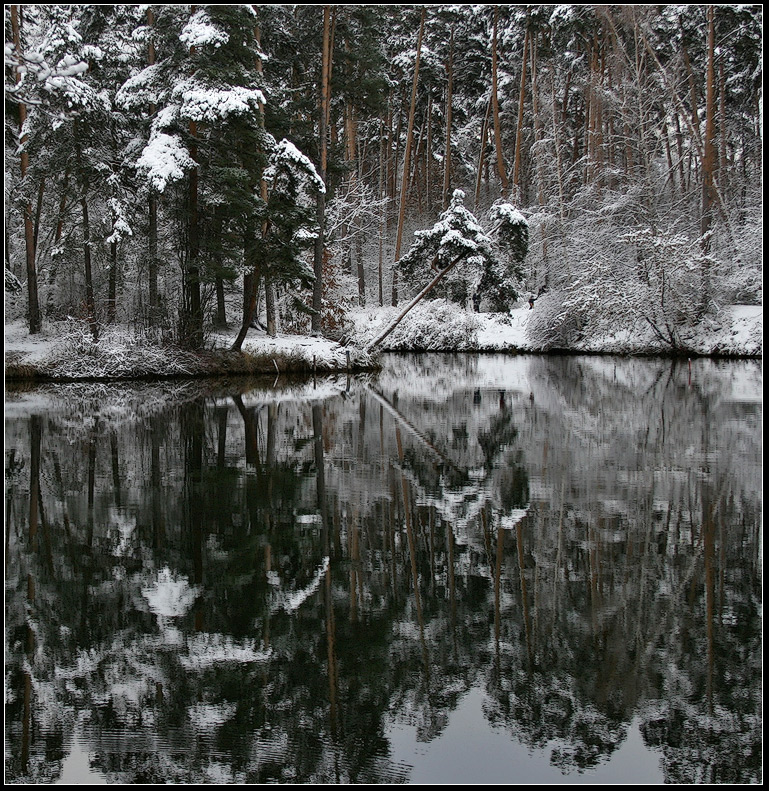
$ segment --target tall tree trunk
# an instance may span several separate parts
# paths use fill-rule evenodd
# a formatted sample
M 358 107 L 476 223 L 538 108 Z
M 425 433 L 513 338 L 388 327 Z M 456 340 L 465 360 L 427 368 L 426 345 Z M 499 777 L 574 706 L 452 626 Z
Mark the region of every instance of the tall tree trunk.
M 198 159 L 197 138 L 198 132 L 197 123 L 193 121 L 189 125 L 190 142 L 189 147 L 190 158 L 197 164 L 190 172 L 188 187 L 188 243 L 186 269 L 184 276 L 184 312 L 185 316 L 183 332 L 186 337 L 182 340 L 193 349 L 200 349 L 203 344 L 203 323 L 199 258 L 200 243 L 199 237 L 198 196 Z
M 213 224 L 214 248 L 213 257 L 216 263 L 215 285 L 216 307 L 216 325 L 221 328 L 227 328 L 226 305 L 224 287 L 224 280 L 221 273 L 222 265 L 222 236 L 223 222 L 220 209 L 216 208 L 214 212 Z
M 359 303 L 361 307 L 365 307 L 366 303 L 365 269 L 364 267 L 362 230 L 359 230 L 356 236 L 356 242 L 357 273 L 358 285 Z
M 350 176 L 350 180 L 353 194 L 355 185 L 361 180 L 361 158 L 358 151 L 359 146 L 358 135 L 358 123 L 356 109 L 349 98 L 345 105 L 345 155 Z M 355 237 L 355 247 L 356 271 L 352 272 L 352 259 L 351 263 L 351 274 L 357 276 L 359 306 L 364 307 L 366 300 L 365 269 L 363 259 L 361 234 L 362 230 L 356 221 L 351 230 Z M 349 39 L 345 37 L 345 49 L 348 54 L 351 50 Z M 348 79 L 352 80 L 353 74 L 348 74 Z M 353 246 L 351 242 L 350 247 L 351 258 Z
M 96 318 L 95 297 L 92 268 L 90 228 L 90 222 L 88 204 L 89 180 L 85 171 L 80 143 L 80 127 L 79 122 L 75 121 L 74 128 L 76 161 L 80 177 L 80 202 L 82 219 L 85 290 L 85 301 L 86 317 L 94 342 L 98 342 L 99 332 Z
M 477 210 L 479 204 L 485 158 L 487 145 L 489 120 L 493 101 L 493 98 L 490 97 L 482 126 L 480 141 L 479 160 L 478 160 L 476 184 L 474 205 Z
M 725 74 L 724 59 L 721 57 L 719 65 L 719 109 L 720 155 L 718 169 L 718 177 L 719 185 L 723 196 L 726 191 L 728 186 L 728 162 L 727 139 L 726 108 L 726 79 Z
M 530 36 L 530 73 L 535 146 L 539 146 L 543 138 L 543 126 L 540 112 L 539 101 L 537 57 L 537 41 L 536 36 Z M 537 201 L 540 206 L 545 205 L 544 188 L 544 178 L 542 168 L 542 154 L 537 150 L 537 154 L 534 158 L 535 162 L 535 173 L 537 185 Z
M 200 274 L 198 261 L 200 244 L 199 238 L 198 205 L 198 183 L 199 179 L 197 142 L 198 128 L 196 121 L 190 121 L 188 127 L 190 139 L 189 154 L 195 166 L 190 172 L 188 187 L 187 226 L 187 258 L 185 270 L 183 274 L 183 318 L 181 331 L 183 336 L 182 341 L 193 349 L 203 348 L 203 324 Z M 196 5 L 191 5 L 190 10 L 191 18 L 196 12 Z M 197 51 L 193 45 L 189 51 L 193 57 Z
M 34 227 L 31 201 L 27 198 L 22 207 L 24 221 L 26 256 L 26 267 L 28 298 L 28 318 L 30 335 L 40 332 L 42 323 L 39 304 Z M 28 136 L 24 130 L 27 116 L 26 104 L 21 100 L 18 105 L 19 109 L 20 151 L 20 167 L 22 183 L 25 179 L 29 164 L 29 154 L 26 148 L 28 141 Z M 22 52 L 21 45 L 20 6 L 11 4 L 11 20 L 13 40 L 16 54 L 20 59 Z M 21 80 L 21 75 L 17 67 L 15 71 L 15 80 L 17 85 Z
M 553 140 L 556 162 L 556 174 L 558 186 L 558 196 L 559 216 L 562 224 L 565 220 L 565 215 L 563 173 L 561 158 L 559 128 L 556 117 L 556 106 L 557 102 L 555 88 L 555 77 L 551 72 L 551 90 L 553 105 L 552 120 L 553 136 Z
M 712 216 L 715 169 L 717 165 L 717 157 L 715 145 L 715 115 L 716 111 L 715 90 L 715 6 L 709 5 L 707 9 L 708 32 L 707 47 L 706 102 L 706 117 L 704 147 L 702 163 L 701 239 L 703 255 L 702 260 L 700 310 L 704 313 L 707 309 L 710 300 L 711 284 L 710 261 Z
M 543 156 L 540 147 L 544 136 L 543 125 L 540 110 L 538 76 L 537 49 L 537 35 L 530 35 L 529 47 L 530 51 L 530 70 L 532 105 L 534 128 L 535 149 L 536 153 L 534 157 L 536 186 L 537 190 L 537 201 L 539 206 L 545 206 L 545 182 L 542 165 Z M 550 279 L 548 255 L 548 231 L 546 226 L 543 222 L 541 229 L 542 247 L 543 288 L 549 287 Z
M 519 202 L 522 200 L 521 187 L 521 163 L 523 128 L 525 96 L 526 96 L 526 87 L 528 50 L 530 34 L 527 20 L 524 39 L 520 86 L 519 92 L 518 113 L 516 128 L 513 179 L 513 185 L 514 199 Z
M 496 5 L 494 11 L 492 38 L 492 97 L 493 120 L 497 165 L 497 169 L 501 184 L 502 197 L 507 197 L 509 188 L 509 184 L 506 172 L 503 154 L 501 135 L 501 129 L 497 88 L 497 33 L 499 9 Z
M 240 329 L 231 347 L 232 351 L 240 351 L 249 329 L 255 318 L 262 271 L 262 266 L 257 257 L 256 246 L 256 222 L 249 222 L 244 241 L 244 256 L 247 263 L 247 270 L 243 280 L 243 317 Z M 260 195 L 266 205 L 268 198 L 268 188 L 265 178 L 260 178 Z M 259 124 L 264 129 L 264 104 L 259 102 Z M 257 49 L 261 47 L 261 29 L 257 26 L 254 32 Z M 262 224 L 261 232 L 264 239 L 269 231 L 269 224 L 266 218 Z M 263 72 L 262 58 L 256 57 L 256 69 L 259 74 Z M 258 10 L 256 5 L 252 6 L 255 14 Z
M 151 191 L 148 201 L 149 226 L 148 231 L 148 283 L 149 321 L 152 326 L 160 320 L 158 289 L 158 271 L 159 267 L 158 250 L 158 220 L 157 215 L 158 203 L 157 196 Z M 154 14 L 152 8 L 148 7 L 146 12 L 147 24 L 150 29 L 147 59 L 148 66 L 154 65 L 156 61 L 156 54 L 151 29 L 154 23 Z M 149 107 L 149 116 L 154 117 L 157 108 L 152 102 Z
M 265 305 L 267 332 L 269 337 L 276 337 L 277 333 L 277 301 L 275 291 L 275 285 L 269 275 L 264 276 Z
M 398 302 L 398 283 L 397 270 L 394 265 L 399 261 L 403 234 L 403 228 L 405 217 L 406 201 L 410 167 L 410 158 L 413 140 L 413 132 L 417 91 L 422 44 L 424 32 L 426 12 L 424 5 L 421 12 L 420 27 L 418 37 L 410 107 L 406 139 L 403 170 L 401 178 L 401 190 L 399 212 L 394 259 L 392 297 L 392 305 L 396 306 Z
M 249 329 L 256 315 L 257 301 L 260 286 L 261 274 L 261 266 L 257 257 L 255 245 L 256 233 L 255 223 L 251 222 L 248 226 L 253 226 L 244 234 L 244 256 L 248 270 L 244 278 L 244 294 L 243 317 L 240 329 L 231 347 L 232 351 L 240 351 Z
M 431 95 L 428 100 L 427 125 L 427 141 L 425 157 L 425 189 L 426 205 L 428 214 L 432 215 L 432 184 L 433 140 L 432 129 L 433 101 Z
M 98 341 L 99 334 L 95 311 L 95 297 L 92 271 L 90 227 L 87 197 L 87 189 L 84 188 L 81 197 L 81 202 L 83 229 L 84 263 L 87 320 L 91 331 L 94 342 Z
M 108 283 L 107 310 L 106 322 L 110 324 L 115 323 L 116 317 L 117 284 L 118 268 L 118 242 L 113 240 L 110 244 L 110 263 Z M 113 234 L 114 232 L 114 224 L 113 226 Z
M 384 267 L 384 243 L 387 232 L 387 204 L 386 200 L 387 194 L 385 152 L 385 146 L 384 123 L 380 121 L 380 144 L 379 167 L 379 194 L 382 205 L 380 216 L 379 241 L 378 248 L 378 298 L 380 307 L 384 305 L 383 271 Z
M 331 58 L 330 23 L 331 7 L 327 5 L 323 9 L 322 71 L 319 89 L 320 99 L 319 132 L 320 158 L 320 177 L 325 183 L 327 175 L 327 122 L 329 110 L 330 90 Z M 324 237 L 325 225 L 325 192 L 318 192 L 316 207 L 316 218 L 318 230 L 314 251 L 314 269 L 315 281 L 313 287 L 311 330 L 313 335 L 320 335 L 322 331 L 323 271 L 325 241 Z
M 453 68 L 454 46 L 454 27 L 452 26 L 449 45 L 449 56 L 446 68 L 447 76 L 446 121 L 444 165 L 443 184 L 442 207 L 445 211 L 449 204 L 449 195 L 451 187 L 451 137 L 453 93 Z
M 45 191 L 46 179 L 44 175 L 40 181 L 38 189 L 33 228 L 33 237 L 34 249 L 37 250 L 38 244 L 39 229 L 41 220 L 44 194 Z

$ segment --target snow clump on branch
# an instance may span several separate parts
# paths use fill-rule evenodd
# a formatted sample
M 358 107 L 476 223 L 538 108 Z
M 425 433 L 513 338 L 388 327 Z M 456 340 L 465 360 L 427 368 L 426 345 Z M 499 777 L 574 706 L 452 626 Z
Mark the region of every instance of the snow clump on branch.
M 180 102 L 178 109 L 179 116 L 192 121 L 212 123 L 232 115 L 244 115 L 258 110 L 266 102 L 262 90 L 235 86 L 222 90 L 211 88 L 202 88 L 195 84 L 191 85 L 185 82 L 175 87 L 172 92 L 172 99 Z
M 147 144 L 137 162 L 137 169 L 148 181 L 150 188 L 158 192 L 163 192 L 170 183 L 180 180 L 188 170 L 195 168 L 196 164 L 181 141 L 178 137 L 162 133 L 156 133 Z
M 186 25 L 179 36 L 180 41 L 189 49 L 196 46 L 200 47 L 211 46 L 218 48 L 229 41 L 229 34 L 214 25 L 206 11 L 201 9 L 196 12 Z
M 292 173 L 299 176 L 303 188 L 317 194 L 325 194 L 326 186 L 310 159 L 303 154 L 294 144 L 284 138 L 277 145 L 270 158 L 270 164 L 264 173 L 264 178 L 270 185 L 274 186 L 280 175 L 287 168 Z

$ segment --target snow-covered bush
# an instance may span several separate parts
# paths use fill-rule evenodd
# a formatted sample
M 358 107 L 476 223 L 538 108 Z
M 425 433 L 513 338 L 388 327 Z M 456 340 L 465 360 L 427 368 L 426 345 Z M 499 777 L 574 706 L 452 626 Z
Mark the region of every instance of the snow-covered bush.
M 537 349 L 574 348 L 585 350 L 614 348 L 617 352 L 657 347 L 663 351 L 689 349 L 690 330 L 715 312 L 716 304 L 702 305 L 703 281 L 707 270 L 714 277 L 718 267 L 717 261 L 703 257 L 698 240 L 670 231 L 639 228 L 618 235 L 616 244 L 609 248 L 601 247 L 583 256 L 561 288 L 537 300 L 535 311 L 528 323 L 528 338 Z M 710 288 L 716 294 L 715 284 Z
M 158 344 L 146 333 L 106 328 L 98 342 L 94 342 L 88 323 L 77 319 L 70 319 L 60 325 L 60 341 L 54 351 L 52 360 L 47 367 L 47 374 L 61 378 L 108 378 L 152 376 L 186 375 L 197 373 L 195 356 L 167 346 Z
M 718 269 L 718 276 L 724 296 L 723 304 L 740 304 L 761 305 L 763 300 L 763 215 L 761 202 L 757 199 L 755 207 L 746 211 L 744 220 L 736 230 L 737 257 L 727 251 L 722 254 L 723 260 Z
M 535 309 L 530 312 L 526 327 L 526 337 L 534 350 L 543 351 L 568 348 L 580 338 L 584 319 L 578 312 L 569 310 L 566 306 L 568 295 L 566 291 L 555 291 L 544 294 L 537 300 Z
M 22 317 L 25 306 L 23 296 L 23 285 L 13 272 L 12 273 L 6 266 L 5 271 L 4 291 L 5 301 L 5 316 L 7 320 Z
M 457 306 L 443 299 L 420 302 L 390 334 L 383 346 L 390 350 L 427 351 L 458 351 L 475 349 L 477 343 L 476 335 L 481 324 L 475 314 L 457 310 Z

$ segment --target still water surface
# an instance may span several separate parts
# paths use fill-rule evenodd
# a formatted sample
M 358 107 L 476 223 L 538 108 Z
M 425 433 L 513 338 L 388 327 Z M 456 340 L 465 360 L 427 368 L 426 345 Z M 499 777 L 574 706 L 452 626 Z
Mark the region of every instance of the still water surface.
M 593 358 L 391 355 L 378 376 L 311 381 L 62 386 L 6 391 L 6 544 L 6 781 L 25 783 L 385 783 L 755 783 L 761 781 L 761 651 L 762 373 L 760 363 Z

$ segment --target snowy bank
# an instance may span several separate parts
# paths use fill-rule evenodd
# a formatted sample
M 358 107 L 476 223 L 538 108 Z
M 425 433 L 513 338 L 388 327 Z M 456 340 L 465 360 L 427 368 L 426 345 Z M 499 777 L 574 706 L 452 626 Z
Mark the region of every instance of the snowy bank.
M 537 304 L 532 310 L 527 306 L 515 308 L 507 313 L 470 313 L 443 300 L 431 300 L 418 304 L 383 342 L 383 351 L 462 351 L 539 353 L 553 351 L 587 353 L 643 355 L 676 353 L 705 356 L 761 357 L 763 346 L 763 306 L 741 305 L 725 306 L 712 318 L 695 327 L 680 331 L 680 346 L 676 349 L 658 339 L 649 328 L 639 323 L 633 329 L 614 330 L 605 327 L 588 334 L 586 330 L 580 339 L 563 345 L 543 341 L 541 335 L 542 314 Z M 363 347 L 372 341 L 398 316 L 399 308 L 378 307 L 359 310 L 350 317 L 353 325 L 352 334 Z
M 5 326 L 5 379 L 30 379 L 59 381 L 175 377 L 223 376 L 248 374 L 321 373 L 370 370 L 376 367 L 376 358 L 358 348 L 346 346 L 325 338 L 282 335 L 272 339 L 254 331 L 245 339 L 240 352 L 230 350 L 236 332 L 218 332 L 209 336 L 205 351 L 193 352 L 159 342 L 150 335 L 122 327 L 104 327 L 98 343 L 93 343 L 87 325 L 75 320 L 46 325 L 41 333 L 30 336 L 24 322 L 14 321 Z

